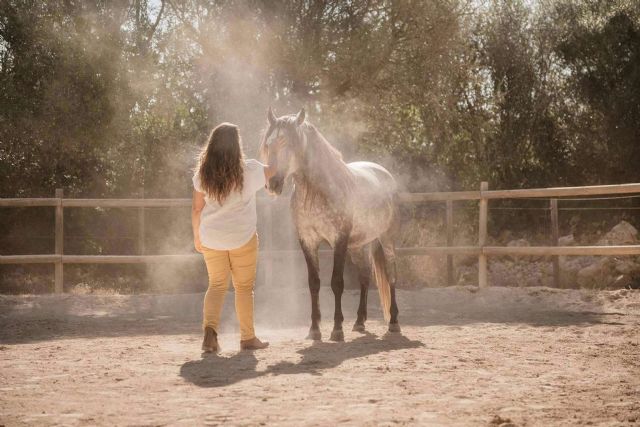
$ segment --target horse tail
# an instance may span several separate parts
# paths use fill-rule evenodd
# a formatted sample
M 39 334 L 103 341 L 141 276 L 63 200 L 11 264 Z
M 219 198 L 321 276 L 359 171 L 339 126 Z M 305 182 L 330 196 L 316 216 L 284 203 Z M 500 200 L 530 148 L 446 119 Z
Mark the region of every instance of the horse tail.
M 376 241 L 373 245 L 372 255 L 373 259 L 374 274 L 380 298 L 381 306 L 383 310 L 383 315 L 386 322 L 390 322 L 391 292 L 388 274 L 386 264 L 386 259 L 383 248 L 379 241 Z

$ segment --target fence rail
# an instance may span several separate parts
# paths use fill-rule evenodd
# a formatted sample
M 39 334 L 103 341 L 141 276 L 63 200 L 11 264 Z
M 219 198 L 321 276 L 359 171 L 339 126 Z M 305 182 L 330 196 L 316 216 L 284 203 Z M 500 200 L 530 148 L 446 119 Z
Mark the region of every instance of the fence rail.
M 398 256 L 447 255 L 447 280 L 449 284 L 453 283 L 453 255 L 477 256 L 479 264 L 478 277 L 479 288 L 489 286 L 487 278 L 488 274 L 487 261 L 488 256 L 553 256 L 554 286 L 560 287 L 559 256 L 599 255 L 640 255 L 640 245 L 594 246 L 558 246 L 559 231 L 558 226 L 558 198 L 564 197 L 633 194 L 640 193 L 640 183 L 612 185 L 509 190 L 489 190 L 487 182 L 482 182 L 479 191 L 416 193 L 402 193 L 399 197 L 401 203 L 446 202 L 446 246 L 397 248 Z M 63 264 L 112 264 L 181 262 L 198 260 L 202 257 L 198 254 L 144 255 L 144 208 L 191 207 L 191 199 L 150 199 L 138 198 L 116 199 L 83 199 L 63 198 L 63 189 L 56 189 L 56 198 L 10 198 L 0 199 L 0 207 L 33 207 L 38 206 L 55 207 L 55 254 L 23 255 L 0 255 L 0 264 L 18 264 L 51 263 L 55 265 L 54 292 L 63 293 Z M 64 255 L 63 236 L 64 208 L 139 208 L 139 217 L 138 255 Z M 551 246 L 511 247 L 487 246 L 488 203 L 492 199 L 508 199 L 528 198 L 550 198 Z M 464 201 L 479 200 L 479 229 L 477 246 L 453 246 L 453 225 L 454 201 Z M 302 253 L 297 250 L 275 250 L 269 244 L 260 254 L 260 258 L 267 261 L 287 257 L 301 257 Z M 273 218 L 271 204 L 259 199 L 259 203 L 267 205 L 267 218 Z M 273 268 L 267 262 L 267 280 L 271 280 Z M 270 242 L 271 223 L 267 220 L 267 242 Z M 333 251 L 323 249 L 320 256 L 329 256 Z
M 542 188 L 532 189 L 498 190 L 488 190 L 488 187 L 479 191 L 443 192 L 421 193 L 404 193 L 400 195 L 400 200 L 404 202 L 416 202 L 458 200 L 504 199 L 519 198 L 549 198 L 604 195 L 612 195 L 640 193 L 640 183 L 632 183 L 630 184 L 606 185 L 593 186 L 571 187 Z

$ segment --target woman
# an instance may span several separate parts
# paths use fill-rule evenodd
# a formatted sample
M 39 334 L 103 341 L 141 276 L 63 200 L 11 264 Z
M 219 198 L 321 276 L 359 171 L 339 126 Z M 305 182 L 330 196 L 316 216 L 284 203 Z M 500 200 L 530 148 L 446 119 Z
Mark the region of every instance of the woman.
M 229 123 L 222 123 L 213 130 L 206 145 L 200 155 L 193 179 L 192 223 L 195 249 L 203 254 L 208 272 L 209 286 L 204 298 L 203 317 L 204 338 L 202 348 L 204 352 L 218 352 L 217 331 L 229 277 L 231 274 L 235 291 L 235 306 L 241 333 L 241 349 L 252 350 L 266 348 L 269 343 L 260 341 L 255 335 L 253 320 L 253 291 L 255 282 L 258 246 L 256 204 L 255 193 L 262 188 L 275 172 L 275 167 L 266 166 L 253 159 L 245 160 L 237 126 Z

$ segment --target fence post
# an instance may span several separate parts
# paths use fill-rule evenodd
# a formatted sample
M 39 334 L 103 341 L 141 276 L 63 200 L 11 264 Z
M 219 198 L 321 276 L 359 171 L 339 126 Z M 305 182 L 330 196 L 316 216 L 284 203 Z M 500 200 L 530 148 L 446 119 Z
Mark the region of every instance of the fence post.
M 63 233 L 63 207 L 62 202 L 63 194 L 63 189 L 59 188 L 55 190 L 55 197 L 57 198 L 55 214 L 55 254 L 60 256 L 60 258 L 55 264 L 54 289 L 54 293 L 63 293 L 63 265 L 62 261 L 63 249 L 63 242 L 64 238 Z
M 551 246 L 558 246 L 559 238 L 558 206 L 558 199 L 551 199 L 550 202 L 551 224 L 552 238 Z M 554 287 L 558 288 L 561 287 L 561 282 L 559 260 L 559 256 L 556 255 L 552 257 Z
M 485 198 L 483 192 L 488 191 L 488 182 L 481 182 L 480 190 L 479 215 L 479 245 L 480 249 L 478 271 L 478 279 L 479 287 L 483 288 L 488 286 L 487 275 L 487 259 L 483 249 L 486 244 L 487 236 L 488 203 L 488 199 Z
M 144 255 L 145 251 L 145 210 L 143 206 L 138 209 L 138 255 Z M 144 191 L 144 187 L 141 187 L 139 191 L 140 196 L 143 200 L 145 196 Z
M 447 241 L 446 243 L 447 247 L 453 246 L 453 200 L 446 200 L 446 237 Z M 454 278 L 453 255 L 449 254 L 447 256 L 447 284 L 452 287 Z

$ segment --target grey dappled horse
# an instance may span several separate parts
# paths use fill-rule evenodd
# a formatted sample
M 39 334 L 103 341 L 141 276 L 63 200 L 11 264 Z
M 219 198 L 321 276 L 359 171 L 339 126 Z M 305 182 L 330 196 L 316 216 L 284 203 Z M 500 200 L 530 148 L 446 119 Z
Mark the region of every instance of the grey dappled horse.
M 306 121 L 304 108 L 297 114 L 277 118 L 269 108 L 268 117 L 268 128 L 261 143 L 261 155 L 268 163 L 277 165 L 277 173 L 268 181 L 268 191 L 281 195 L 285 179 L 290 176 L 295 184 L 291 200 L 291 208 L 300 244 L 306 260 L 312 308 L 310 333 L 308 339 L 321 340 L 320 329 L 319 290 L 320 286 L 318 249 L 321 242 L 326 240 L 334 250 L 334 261 L 331 285 L 335 298 L 334 326 L 330 340 L 339 341 L 344 340 L 341 300 L 344 287 L 343 273 L 347 251 L 357 267 L 361 289 L 359 306 L 354 331 L 364 332 L 367 315 L 367 297 L 372 263 L 385 320 L 389 322 L 389 332 L 400 332 L 395 294 L 396 271 L 395 260 L 395 238 L 397 231 L 396 183 L 391 174 L 381 166 L 370 162 L 345 163 L 339 151 L 332 147 L 315 127 Z M 284 144 L 272 144 L 280 136 L 284 137 Z

